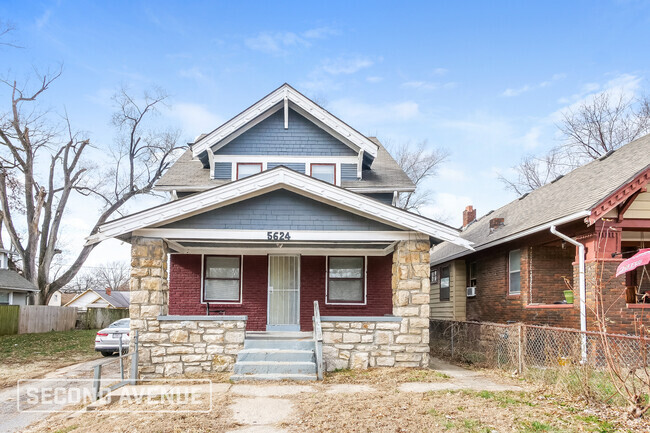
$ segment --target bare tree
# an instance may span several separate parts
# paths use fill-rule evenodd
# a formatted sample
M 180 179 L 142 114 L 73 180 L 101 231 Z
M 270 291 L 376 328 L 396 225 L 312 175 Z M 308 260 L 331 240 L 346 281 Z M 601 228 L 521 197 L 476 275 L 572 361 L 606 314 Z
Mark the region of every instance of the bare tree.
M 445 161 L 449 155 L 448 151 L 438 148 L 428 148 L 427 141 L 423 141 L 414 146 L 406 143 L 391 149 L 395 159 L 398 164 L 416 186 L 416 191 L 407 193 L 399 193 L 398 197 L 397 206 L 406 210 L 416 211 L 431 200 L 432 192 L 431 190 L 423 186 L 424 181 L 434 176 L 441 163 Z
M 500 174 L 499 178 L 507 188 L 521 195 L 543 186 L 554 179 L 588 162 L 598 158 L 650 132 L 650 98 L 646 97 L 639 98 L 607 91 L 596 95 L 575 107 L 565 111 L 561 122 L 558 127 L 563 136 L 563 143 L 551 149 L 547 154 L 540 156 L 526 156 L 518 165 L 513 168 L 516 174 L 512 180 Z
M 108 263 L 93 270 L 98 285 L 100 289 L 110 288 L 112 290 L 121 290 L 128 289 L 128 286 L 130 278 L 130 267 L 129 263 L 122 261 L 114 261 Z
M 40 76 L 38 86 L 32 90 L 19 86 L 16 81 L 1 81 L 9 88 L 10 100 L 9 110 L 0 115 L 0 210 L 13 246 L 21 260 L 25 277 L 37 285 L 40 290 L 37 303 L 46 303 L 54 292 L 69 283 L 77 273 L 95 246 L 89 245 L 82 247 L 71 265 L 56 275 L 51 275 L 53 259 L 61 252 L 59 238 L 62 223 L 70 198 L 74 194 L 97 197 L 104 202 L 89 234 L 95 233 L 99 226 L 121 210 L 130 199 L 139 195 L 151 193 L 154 184 L 168 166 L 178 147 L 179 131 L 158 131 L 148 128 L 148 122 L 168 96 L 159 89 L 145 93 L 141 99 L 135 100 L 126 89 L 120 89 L 115 98 L 117 110 L 112 120 L 118 131 L 117 145 L 111 149 L 112 161 L 108 161 L 108 169 L 103 172 L 93 166 L 85 156 L 91 144 L 88 138 L 73 130 L 66 114 L 62 116 L 63 122 L 57 121 L 52 113 L 39 110 L 38 99 L 61 74 L 61 70 Z M 21 213 L 12 202 L 14 195 L 10 183 L 12 179 L 19 179 Z

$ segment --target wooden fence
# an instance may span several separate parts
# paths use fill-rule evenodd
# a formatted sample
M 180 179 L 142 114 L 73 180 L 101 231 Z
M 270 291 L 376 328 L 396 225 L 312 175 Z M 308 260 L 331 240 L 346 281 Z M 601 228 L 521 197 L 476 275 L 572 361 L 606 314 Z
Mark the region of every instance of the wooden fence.
M 16 305 L 0 305 L 0 335 L 10 335 L 18 333 L 19 309 L 20 307 Z
M 77 309 L 73 307 L 43 306 L 38 306 L 28 305 L 26 306 L 0 306 L 0 335 L 32 333 L 40 333 L 52 331 L 64 331 L 74 329 L 77 317 Z

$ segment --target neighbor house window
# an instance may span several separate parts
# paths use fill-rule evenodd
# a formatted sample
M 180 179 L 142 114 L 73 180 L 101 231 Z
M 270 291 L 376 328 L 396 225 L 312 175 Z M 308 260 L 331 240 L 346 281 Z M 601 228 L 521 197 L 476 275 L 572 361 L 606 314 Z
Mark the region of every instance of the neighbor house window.
M 432 268 L 431 271 L 431 284 L 438 284 L 438 268 Z
M 329 303 L 363 303 L 365 299 L 365 286 L 364 282 L 365 257 L 328 257 L 328 287 L 327 298 Z
M 311 164 L 311 176 L 315 178 L 332 184 L 336 183 L 336 164 Z
M 469 264 L 469 287 L 476 287 L 477 283 L 477 262 L 473 262 Z
M 0 305 L 8 305 L 10 301 L 9 299 L 10 293 L 8 292 L 0 292 Z
M 263 167 L 263 163 L 237 163 L 237 179 L 241 179 L 261 172 Z
M 204 277 L 203 300 L 207 302 L 239 302 L 241 299 L 241 256 L 206 256 L 204 266 Z
M 521 274 L 520 270 L 521 254 L 520 250 L 514 250 L 509 252 L 509 295 L 517 295 L 521 293 Z
M 450 269 L 448 265 L 444 267 L 440 268 L 440 292 L 439 301 L 450 301 Z

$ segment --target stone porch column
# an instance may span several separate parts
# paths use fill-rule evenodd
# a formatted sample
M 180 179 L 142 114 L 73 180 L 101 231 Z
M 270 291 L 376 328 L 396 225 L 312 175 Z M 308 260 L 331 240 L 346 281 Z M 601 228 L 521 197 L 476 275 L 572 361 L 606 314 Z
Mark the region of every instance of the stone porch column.
M 395 336 L 395 344 L 404 348 L 396 347 L 395 360 L 395 366 L 412 367 L 427 367 L 429 363 L 429 327 L 430 257 L 430 245 L 428 237 L 423 234 L 407 241 L 400 241 L 397 245 L 393 254 L 392 284 L 393 294 L 393 314 L 402 318 L 399 334 Z
M 140 347 L 139 358 L 139 367 L 141 376 L 148 376 L 156 371 L 151 361 L 151 348 L 161 341 L 165 336 L 160 333 L 160 327 L 158 315 L 168 315 L 168 292 L 167 265 L 168 251 L 166 243 L 162 239 L 156 238 L 133 237 L 131 250 L 130 307 L 131 330 L 138 330 Z

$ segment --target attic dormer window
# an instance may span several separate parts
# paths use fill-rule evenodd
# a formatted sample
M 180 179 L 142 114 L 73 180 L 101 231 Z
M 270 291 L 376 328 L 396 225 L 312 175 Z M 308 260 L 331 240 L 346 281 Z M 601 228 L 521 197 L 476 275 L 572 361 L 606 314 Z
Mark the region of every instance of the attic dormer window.
M 336 184 L 336 164 L 311 164 L 311 176 L 315 178 L 332 184 Z
M 263 163 L 237 163 L 237 179 L 242 179 L 249 176 L 262 172 Z

